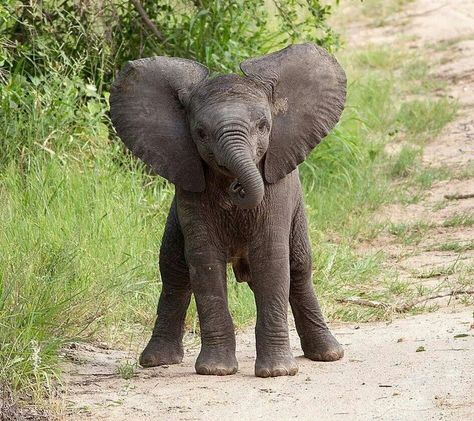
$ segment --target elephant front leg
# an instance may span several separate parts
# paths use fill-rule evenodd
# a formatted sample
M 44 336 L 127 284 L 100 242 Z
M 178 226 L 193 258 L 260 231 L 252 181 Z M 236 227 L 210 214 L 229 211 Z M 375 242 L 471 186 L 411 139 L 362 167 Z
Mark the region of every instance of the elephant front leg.
M 205 260 L 201 258 L 196 261 L 192 257 L 188 259 L 190 270 L 192 288 L 195 298 L 200 322 L 201 340 L 201 350 L 196 362 L 195 367 L 197 373 L 207 375 L 227 375 L 236 373 L 238 366 L 235 354 L 236 343 L 233 323 L 228 309 L 226 279 L 226 265 L 224 259 L 209 258 Z
M 160 251 L 160 259 L 159 263 L 162 282 L 162 290 L 159 301 L 156 321 L 151 338 L 140 357 L 140 364 L 144 367 L 152 367 L 161 365 L 176 364 L 181 362 L 184 356 L 182 341 L 184 330 L 184 322 L 191 295 L 191 288 L 188 267 L 185 260 L 183 235 L 176 215 L 176 203 L 173 201 L 167 221 Z
M 140 365 L 144 367 L 150 367 L 180 363 L 184 355 L 182 340 L 184 332 L 184 322 L 188 306 L 190 302 L 191 292 L 187 267 L 168 262 L 161 258 L 160 265 L 163 283 L 163 286 L 159 301 L 155 326 L 150 340 L 140 356 Z
M 250 285 L 254 293 L 257 308 L 256 337 L 256 347 L 257 355 L 255 367 L 255 375 L 259 377 L 272 377 L 288 375 L 296 375 L 298 367 L 290 349 L 287 318 L 289 293 L 289 262 L 287 246 L 282 246 L 280 252 L 274 250 L 265 256 L 254 255 L 251 261 L 252 281 Z

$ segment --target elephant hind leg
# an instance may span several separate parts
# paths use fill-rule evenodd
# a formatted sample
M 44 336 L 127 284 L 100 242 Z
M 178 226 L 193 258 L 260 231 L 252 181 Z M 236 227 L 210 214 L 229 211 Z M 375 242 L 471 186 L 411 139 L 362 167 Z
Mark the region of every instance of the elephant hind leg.
M 184 357 L 182 339 L 184 331 L 184 323 L 187 309 L 189 305 L 191 296 L 191 287 L 189 273 L 184 254 L 184 238 L 177 217 L 175 200 L 173 202 L 167 220 L 160 250 L 160 259 L 159 263 L 162 282 L 162 288 L 157 311 L 157 316 L 151 339 L 140 356 L 140 364 L 144 367 L 149 367 L 180 363 Z
M 302 204 L 296 213 L 293 221 L 290 242 L 290 295 L 289 299 L 304 355 L 311 360 L 324 361 L 334 361 L 343 357 L 344 352 L 342 347 L 330 332 L 326 324 L 313 288 L 312 279 L 312 268 L 311 249 L 307 231 L 307 223 Z

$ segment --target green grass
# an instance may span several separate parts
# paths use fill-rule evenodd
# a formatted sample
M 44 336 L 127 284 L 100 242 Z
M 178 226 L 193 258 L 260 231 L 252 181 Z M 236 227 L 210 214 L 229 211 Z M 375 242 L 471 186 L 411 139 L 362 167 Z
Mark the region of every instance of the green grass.
M 104 156 L 93 165 L 70 162 L 63 163 L 57 159 L 32 161 L 27 173 L 20 173 L 13 163 L 3 170 L 0 180 L 5 201 L 0 213 L 0 250 L 0 279 L 2 288 L 0 298 L 0 360 L 9 362 L 1 365 L 0 378 L 8 378 L 16 388 L 28 383 L 28 377 L 50 372 L 57 349 L 64 341 L 90 337 L 95 334 L 109 340 L 120 339 L 123 326 L 151 324 L 159 288 L 156 282 L 156 257 L 164 220 L 172 193 L 170 187 L 159 180 L 150 180 L 138 166 L 132 171 L 126 171 Z M 33 357 L 35 347 L 39 349 L 40 361 L 35 363 Z
M 369 71 L 380 71 L 380 70 L 388 72 L 398 68 L 407 58 L 405 52 L 395 50 L 387 46 L 369 46 L 356 54 L 354 58 L 354 64 L 360 68 L 365 68 Z
M 389 294 L 396 296 L 400 296 L 404 297 L 410 290 L 411 287 L 409 283 L 400 281 L 401 280 L 389 280 L 386 285 L 387 290 Z
M 399 238 L 401 242 L 406 245 L 414 244 L 418 244 L 423 238 L 425 234 L 433 225 L 423 221 L 419 221 L 414 223 L 391 223 L 388 227 L 388 232 L 393 235 Z
M 423 279 L 427 279 L 431 278 L 444 276 L 445 277 L 453 274 L 456 273 L 456 264 L 455 264 L 443 267 L 438 267 L 430 268 L 429 270 L 425 271 L 417 272 L 414 274 L 416 278 Z
M 75 78 L 73 69 L 67 67 L 40 79 L 14 75 L 1 92 L 0 139 L 6 153 L 0 157 L 0 363 L 0 381 L 31 395 L 40 396 L 52 388 L 58 376 L 58 351 L 64 343 L 73 340 L 101 340 L 121 344 L 142 339 L 151 329 L 160 288 L 156 262 L 165 219 L 174 189 L 161 179 L 150 177 L 141 165 L 125 154 L 108 134 L 107 97 L 94 92 L 88 84 Z M 385 311 L 341 304 L 336 299 L 353 295 L 389 299 L 405 293 L 407 287 L 382 268 L 383 254 L 357 253 L 358 239 L 375 230 L 372 219 L 374 210 L 393 199 L 392 179 L 417 174 L 418 146 L 406 147 L 395 159 L 384 152 L 385 143 L 402 138 L 414 144 L 418 138 L 436 133 L 454 114 L 446 99 L 404 102 L 405 92 L 419 91 L 421 85 L 403 69 L 413 61 L 410 53 L 399 49 L 371 47 L 367 50 L 342 53 L 340 58 L 348 72 L 349 85 L 347 106 L 340 124 L 301 166 L 313 253 L 314 283 L 326 315 L 331 319 L 362 321 L 387 318 Z M 254 321 L 255 309 L 252 293 L 246 284 L 238 284 L 230 280 L 228 290 L 231 312 L 238 327 Z M 409 242 L 417 240 L 424 228 L 393 225 L 392 232 Z M 186 319 L 188 328 L 199 329 L 194 303 Z M 120 366 L 117 373 L 124 378 L 133 375 L 133 368 Z M 464 217 L 457 224 L 467 224 L 471 219 Z
M 391 177 L 407 177 L 413 173 L 416 168 L 417 164 L 417 160 L 421 154 L 421 150 L 419 148 L 408 145 L 404 145 L 396 158 L 392 164 L 390 171 Z
M 427 167 L 423 168 L 414 175 L 413 181 L 423 189 L 428 189 L 432 187 L 433 183 L 437 181 L 450 179 L 453 175 L 452 170 L 446 167 L 441 166 L 439 167 Z
M 426 167 L 421 164 L 422 150 L 420 146 L 409 143 L 403 145 L 399 153 L 394 155 L 387 166 L 388 174 L 397 185 L 394 197 L 400 203 L 408 205 L 418 203 L 424 198 L 426 190 L 430 189 L 434 183 L 443 180 L 448 180 L 455 177 L 454 171 L 450 168 L 444 166 L 432 167 Z M 446 201 L 444 200 L 437 203 L 436 207 L 441 208 L 446 206 Z
M 454 46 L 459 43 L 463 41 L 470 40 L 472 39 L 472 34 L 470 33 L 468 34 L 459 36 L 451 38 L 450 38 L 446 40 L 437 41 L 436 43 L 432 44 L 429 45 L 429 48 L 434 50 L 435 51 L 451 51 Z
M 389 0 L 385 1 L 373 0 L 364 0 L 361 7 L 356 10 L 359 15 L 359 19 L 364 18 L 370 18 L 369 25 L 375 27 L 380 27 L 385 25 L 391 17 L 400 12 L 408 5 L 415 0 Z
M 473 226 L 474 224 L 474 214 L 472 213 L 466 212 L 464 213 L 457 213 L 449 217 L 443 222 L 443 226 L 446 227 L 454 227 Z
M 470 161 L 456 172 L 455 177 L 458 179 L 469 179 L 474 177 L 474 161 Z
M 467 287 L 468 290 L 472 283 L 472 276 L 474 272 L 474 265 L 472 264 L 466 263 L 461 259 L 461 255 L 458 255 L 455 261 L 448 265 L 433 267 L 428 270 L 422 271 L 418 271 L 414 272 L 414 276 L 420 279 L 426 279 L 442 277 L 446 279 L 450 275 L 456 274 L 458 278 L 457 281 L 457 287 Z
M 118 365 L 116 369 L 116 373 L 123 379 L 126 380 L 130 380 L 135 375 L 135 371 L 138 365 L 134 362 L 127 361 L 123 361 Z
M 474 240 L 470 241 L 464 242 L 449 242 L 430 247 L 430 250 L 439 251 L 454 251 L 452 252 L 460 253 L 471 250 L 474 250 Z
M 408 101 L 403 103 L 397 115 L 397 119 L 403 129 L 413 136 L 419 136 L 423 141 L 425 137 L 419 135 L 436 135 L 448 122 L 452 120 L 457 111 L 457 107 L 456 103 L 449 99 L 444 98 L 440 99 L 433 99 Z

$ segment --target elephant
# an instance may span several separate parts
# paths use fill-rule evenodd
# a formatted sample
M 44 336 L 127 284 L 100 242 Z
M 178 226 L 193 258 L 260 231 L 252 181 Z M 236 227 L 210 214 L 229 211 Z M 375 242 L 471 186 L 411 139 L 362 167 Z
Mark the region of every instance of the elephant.
M 195 372 L 205 375 L 231 375 L 238 371 L 234 325 L 228 308 L 226 268 L 231 263 L 237 281 L 248 283 L 254 295 L 256 306 L 256 347 L 255 376 L 270 377 L 297 374 L 298 368 L 289 345 L 288 308 L 290 303 L 304 356 L 314 361 L 334 361 L 343 357 L 343 349 L 330 331 L 323 317 L 312 283 L 312 258 L 302 191 L 297 167 L 338 122 L 344 107 L 346 92 L 346 75 L 336 59 L 323 48 L 311 43 L 291 45 L 279 51 L 240 63 L 241 74 L 210 75 L 206 66 L 189 59 L 160 56 L 129 61 L 113 83 L 110 94 L 110 115 L 117 134 L 131 152 L 147 164 L 150 169 L 175 184 L 175 193 L 167 219 L 159 255 L 159 263 L 162 285 L 153 333 L 139 360 L 142 367 L 176 364 L 182 362 L 184 322 L 191 295 L 194 294 L 200 324 L 201 348 L 195 364 Z

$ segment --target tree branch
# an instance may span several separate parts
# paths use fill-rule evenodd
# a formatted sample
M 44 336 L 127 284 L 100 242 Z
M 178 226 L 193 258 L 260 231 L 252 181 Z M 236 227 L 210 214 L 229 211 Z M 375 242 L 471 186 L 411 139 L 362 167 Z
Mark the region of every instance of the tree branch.
M 139 14 L 141 18 L 144 23 L 158 39 L 160 42 L 164 43 L 166 42 L 165 38 L 161 32 L 154 23 L 148 16 L 148 15 L 139 0 L 130 0 Z
M 400 313 L 405 312 L 415 307 L 420 304 L 422 304 L 430 300 L 449 296 L 453 296 L 467 294 L 467 295 L 474 294 L 474 289 L 464 289 L 466 290 L 460 289 L 462 290 L 452 290 L 443 292 L 435 293 L 422 297 L 395 307 L 394 310 Z
M 444 292 L 436 293 L 421 297 L 411 301 L 402 304 L 397 306 L 391 305 L 388 303 L 364 299 L 359 297 L 355 297 L 341 298 L 335 300 L 338 302 L 352 304 L 368 307 L 376 308 L 380 308 L 393 311 L 398 313 L 402 313 L 407 311 L 413 308 L 430 300 L 449 296 L 453 296 L 466 294 L 469 295 L 474 294 L 474 289 L 464 289 L 459 290 L 452 290 Z
M 444 197 L 449 200 L 458 200 L 465 199 L 474 198 L 474 193 L 468 193 L 466 194 L 459 194 L 445 195 Z
M 369 300 L 358 297 L 348 297 L 346 298 L 339 298 L 335 300 L 338 302 L 345 303 L 354 304 L 367 307 L 378 308 L 382 308 L 386 309 L 391 308 L 389 304 L 373 300 Z

